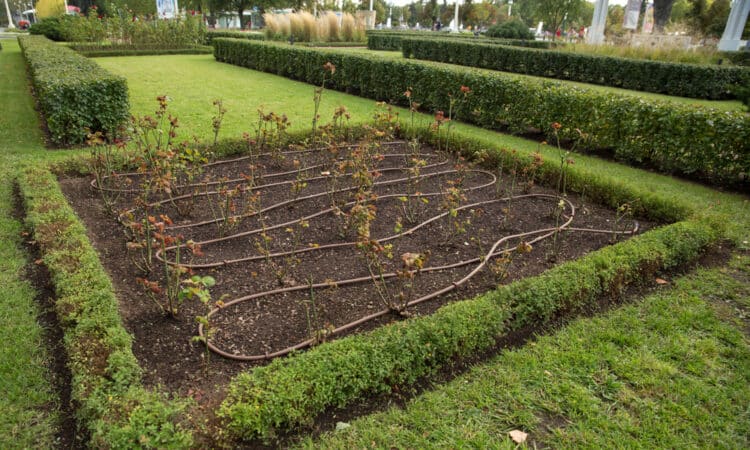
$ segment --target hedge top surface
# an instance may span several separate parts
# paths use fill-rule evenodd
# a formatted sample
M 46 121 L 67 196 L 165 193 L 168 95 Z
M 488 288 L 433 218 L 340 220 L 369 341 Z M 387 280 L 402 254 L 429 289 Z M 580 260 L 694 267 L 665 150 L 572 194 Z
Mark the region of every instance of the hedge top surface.
M 37 54 L 44 53 L 43 58 L 29 58 L 28 63 L 36 76 L 46 82 L 65 83 L 79 83 L 86 80 L 97 81 L 103 77 L 122 78 L 106 71 L 93 61 L 84 57 L 67 47 L 54 44 L 42 36 L 23 36 L 18 39 L 23 41 L 24 51 L 28 53 Z

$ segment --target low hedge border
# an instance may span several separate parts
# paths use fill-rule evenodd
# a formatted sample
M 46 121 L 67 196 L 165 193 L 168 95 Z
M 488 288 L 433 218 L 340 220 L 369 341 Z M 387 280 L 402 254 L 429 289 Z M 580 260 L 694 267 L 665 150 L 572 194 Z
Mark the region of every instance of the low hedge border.
M 128 89 L 125 78 L 111 74 L 100 67 L 94 62 L 66 47 L 57 45 L 43 36 L 18 36 L 18 42 L 30 72 L 32 81 L 43 117 L 46 122 L 50 140 L 54 145 L 68 146 L 84 143 L 88 132 L 99 131 L 114 136 L 129 117 Z
M 337 70 L 326 82 L 327 87 L 373 99 L 408 106 L 404 93 L 410 87 L 414 99 L 427 111 L 449 111 L 449 93 L 459 97 L 461 85 L 472 89 L 454 118 L 489 129 L 500 129 L 523 134 L 531 128 L 543 131 L 552 139 L 551 123 L 561 123 L 560 138 L 577 142 L 580 149 L 596 149 L 632 164 L 648 166 L 665 173 L 678 173 L 705 180 L 712 184 L 742 188 L 750 185 L 750 115 L 740 112 L 726 112 L 686 105 L 633 99 L 629 96 L 600 93 L 551 81 L 521 80 L 498 73 L 488 73 L 460 67 L 440 66 L 427 62 L 395 60 L 361 55 L 345 54 L 264 42 L 216 39 L 214 43 L 214 55 L 217 60 L 319 85 L 324 78 L 323 63 L 332 62 Z
M 363 47 L 367 44 L 364 42 L 353 41 L 355 42 L 303 42 L 295 43 L 295 45 L 299 45 L 307 47 L 327 47 L 336 48 Z
M 427 32 L 388 31 L 371 30 L 366 32 L 368 49 L 373 50 L 402 51 L 402 39 L 418 38 L 442 40 L 449 40 L 461 42 L 469 42 L 534 48 L 541 49 L 549 49 L 556 45 L 547 41 L 494 38 L 464 34 L 454 34 Z
M 744 49 L 739 50 L 741 51 L 736 51 L 720 52 L 720 55 L 728 60 L 732 63 L 739 66 L 750 66 L 750 50 Z
M 471 300 L 453 303 L 438 310 L 435 314 L 385 326 L 366 334 L 352 336 L 317 347 L 289 358 L 275 360 L 269 365 L 238 376 L 232 381 L 218 415 L 223 418 L 230 433 L 242 439 L 270 439 L 280 430 L 293 426 L 310 424 L 316 415 L 331 407 L 342 407 L 365 396 L 389 392 L 395 387 L 408 387 L 458 358 L 472 357 L 488 349 L 509 332 L 534 324 L 544 324 L 563 313 L 580 311 L 592 307 L 603 297 L 619 298 L 625 288 L 642 280 L 651 280 L 657 272 L 687 263 L 698 257 L 704 248 L 719 239 L 721 228 L 717 221 L 695 220 L 675 223 L 556 267 L 539 276 L 522 280 Z M 656 219 L 682 220 L 692 212 L 688 205 L 670 205 L 671 201 L 616 183 L 575 168 L 568 173 L 572 192 L 586 186 L 588 193 L 607 204 L 616 205 L 633 198 L 642 198 L 639 204 Z M 485 163 L 492 165 L 502 159 L 508 162 L 514 158 L 522 165 L 530 162 L 530 158 L 471 139 L 461 139 L 457 144 L 468 155 L 485 154 Z M 538 176 L 547 181 L 555 180 L 560 170 L 553 161 L 545 161 Z M 429 130 L 413 130 L 427 139 Z
M 245 32 L 237 31 L 214 31 L 210 30 L 206 32 L 205 39 L 205 45 L 212 45 L 213 39 L 218 38 L 231 38 L 251 40 L 265 40 L 265 35 L 260 33 Z
M 187 404 L 185 400 L 170 400 L 163 394 L 147 391 L 140 382 L 141 369 L 131 349 L 132 338 L 122 325 L 117 302 L 111 283 L 86 235 L 86 231 L 65 199 L 54 176 L 47 168 L 29 166 L 18 174 L 18 184 L 26 211 L 26 224 L 31 229 L 42 254 L 42 259 L 49 271 L 56 293 L 55 310 L 64 334 L 64 343 L 68 356 L 68 365 L 72 376 L 71 397 L 75 407 L 79 426 L 91 433 L 90 448 L 189 448 L 192 444 L 192 435 L 180 424 L 182 412 Z
M 750 70 L 742 67 L 713 66 L 643 60 L 559 51 L 544 51 L 506 46 L 489 45 L 483 42 L 464 42 L 460 40 L 412 38 L 403 38 L 401 42 L 403 56 L 426 60 L 546 77 L 677 96 L 704 99 L 727 99 L 734 98 L 731 85 L 750 85 Z
M 172 47 L 164 47 L 157 45 L 152 46 L 146 45 L 116 44 L 99 45 L 88 43 L 73 43 L 67 45 L 73 50 L 86 57 L 126 56 L 168 55 L 187 54 L 209 54 L 213 52 L 212 46 L 196 46 L 176 48 Z
M 237 376 L 230 384 L 227 397 L 217 414 L 223 418 L 230 433 L 244 439 L 272 438 L 279 429 L 311 423 L 316 415 L 331 407 L 341 407 L 369 395 L 391 392 L 395 386 L 407 387 L 457 358 L 469 357 L 490 348 L 497 340 L 510 332 L 531 324 L 544 325 L 559 314 L 593 307 L 602 296 L 618 297 L 625 288 L 641 280 L 650 280 L 659 272 L 694 260 L 719 234 L 713 226 L 698 222 L 678 222 L 554 268 L 539 276 L 522 280 L 471 300 L 445 306 L 432 315 L 385 326 L 366 334 L 349 337 L 320 346 L 289 358 L 274 360 L 271 364 Z

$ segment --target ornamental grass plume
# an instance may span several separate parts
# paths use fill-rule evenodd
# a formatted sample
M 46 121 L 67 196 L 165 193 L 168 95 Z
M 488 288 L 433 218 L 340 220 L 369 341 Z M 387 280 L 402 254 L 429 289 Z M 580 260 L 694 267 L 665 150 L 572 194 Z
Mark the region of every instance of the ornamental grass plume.
M 265 33 L 264 33 L 267 38 L 272 39 L 281 34 L 280 24 L 278 19 L 275 14 L 266 13 L 262 16 L 264 20 L 265 24 Z
M 316 19 L 316 32 L 317 40 L 321 42 L 325 42 L 330 41 L 330 33 L 327 22 L 326 15 L 322 15 Z
M 324 16 L 319 19 L 323 24 L 322 28 L 327 28 L 328 40 L 334 42 L 339 40 L 340 29 L 338 16 L 332 12 L 329 12 Z
M 343 41 L 350 42 L 354 41 L 354 39 L 356 28 L 356 22 L 354 18 L 351 14 L 347 13 L 343 15 L 341 27 L 341 38 Z
M 317 37 L 317 25 L 316 20 L 314 16 L 308 12 L 302 12 L 298 13 L 302 26 L 302 40 L 305 42 L 310 42 L 318 40 Z
M 305 41 L 305 29 L 304 21 L 301 15 L 297 14 L 287 14 L 290 26 L 290 35 L 293 37 L 294 41 L 301 42 Z

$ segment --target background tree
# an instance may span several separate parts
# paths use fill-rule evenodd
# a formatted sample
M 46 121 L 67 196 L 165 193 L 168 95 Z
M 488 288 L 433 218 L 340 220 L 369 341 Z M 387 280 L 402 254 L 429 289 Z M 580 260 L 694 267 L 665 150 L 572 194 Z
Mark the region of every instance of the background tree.
M 654 0 L 654 26 L 657 33 L 663 33 L 666 25 L 670 18 L 673 5 L 676 0 Z
M 730 4 L 729 0 L 714 0 L 710 2 L 706 0 L 692 0 L 692 7 L 688 14 L 688 21 L 694 32 L 702 35 L 714 37 L 720 37 L 724 31 L 730 10 Z
M 563 26 L 563 22 L 567 19 L 573 22 L 577 20 L 584 11 L 586 0 L 517 0 L 518 8 L 514 8 L 514 11 L 518 10 L 519 14 L 526 23 L 530 26 L 538 21 L 544 22 L 544 28 L 554 33 L 559 28 Z
M 388 6 L 384 0 L 373 0 L 373 9 L 376 13 L 375 24 L 380 23 L 385 24 L 388 16 Z M 359 5 L 358 10 L 369 10 L 369 0 L 363 0 Z
M 623 27 L 624 17 L 624 7 L 620 5 L 612 5 L 608 7 L 608 12 L 606 24 L 606 30 L 605 30 L 608 35 L 621 35 L 624 31 Z
M 670 18 L 670 22 L 675 25 L 679 24 L 683 24 L 687 23 L 688 18 L 692 5 L 691 0 L 675 0 L 674 4 L 673 2 Z
M 703 33 L 707 35 L 718 38 L 722 35 L 726 25 L 731 8 L 729 0 L 714 0 L 708 9 L 707 26 Z

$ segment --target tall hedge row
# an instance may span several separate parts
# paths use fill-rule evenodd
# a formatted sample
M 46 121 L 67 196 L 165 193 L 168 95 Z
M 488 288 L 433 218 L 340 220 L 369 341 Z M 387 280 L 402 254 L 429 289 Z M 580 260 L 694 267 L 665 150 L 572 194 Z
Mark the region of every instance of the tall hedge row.
M 495 45 L 504 45 L 544 49 L 551 48 L 552 43 L 545 41 L 480 37 L 464 34 L 455 34 L 407 31 L 385 31 L 373 30 L 367 32 L 367 45 L 369 50 L 382 50 L 401 51 L 403 39 L 417 38 L 432 39 L 450 39 L 455 41 L 474 42 L 478 42 Z
M 448 63 L 553 78 L 684 97 L 707 99 L 724 99 L 733 98 L 732 85 L 750 85 L 750 68 L 702 65 L 642 60 L 560 51 L 547 51 L 445 39 L 409 38 L 401 39 L 402 50 L 404 57 Z
M 327 87 L 382 101 L 406 105 L 405 90 L 411 88 L 414 99 L 428 111 L 442 110 L 448 112 L 450 95 L 461 100 L 460 86 L 468 86 L 472 91 L 458 108 L 457 118 L 490 129 L 501 129 L 522 133 L 534 128 L 550 133 L 553 121 L 561 124 L 560 137 L 580 142 L 579 148 L 599 149 L 628 162 L 647 165 L 663 172 L 688 174 L 718 185 L 747 186 L 750 182 L 750 116 L 737 112 L 723 112 L 705 108 L 661 102 L 637 100 L 632 97 L 600 93 L 559 83 L 533 80 L 521 80 L 498 73 L 489 73 L 457 67 L 442 67 L 416 61 L 393 60 L 361 55 L 349 55 L 269 43 L 224 39 L 214 41 L 214 55 L 217 60 L 320 85 L 324 75 L 323 64 L 329 61 L 336 65 L 336 72 L 327 83 Z
M 57 45 L 43 36 L 18 36 L 20 47 L 28 66 L 41 110 L 45 119 L 51 142 L 56 145 L 75 145 L 85 142 L 88 131 L 101 131 L 107 134 L 116 134 L 119 128 L 129 117 L 128 91 L 125 79 L 109 73 L 92 61 L 66 47 Z

